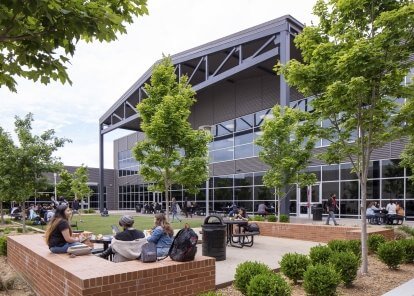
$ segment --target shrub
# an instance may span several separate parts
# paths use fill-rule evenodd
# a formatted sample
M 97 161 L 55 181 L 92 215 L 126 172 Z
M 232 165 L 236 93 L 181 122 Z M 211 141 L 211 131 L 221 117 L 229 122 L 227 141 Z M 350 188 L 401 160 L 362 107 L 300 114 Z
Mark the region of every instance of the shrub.
M 346 286 L 350 286 L 355 279 L 357 275 L 357 273 L 360 263 L 359 257 L 350 251 L 345 252 L 333 253 L 331 257 L 330 256 L 330 261 L 334 267 L 336 271 L 340 274 L 342 280 Z
M 328 265 L 317 264 L 313 266 L 309 266 L 304 275 L 304 281 L 303 285 L 304 289 L 308 295 L 319 296 L 319 295 L 330 296 L 336 295 L 336 289 L 340 282 L 340 275 L 336 271 L 332 265 Z
M 406 239 L 410 237 L 410 233 L 409 235 L 408 233 L 404 231 L 399 228 L 395 228 L 394 231 L 394 240 L 402 240 Z
M 256 216 L 250 217 L 252 218 L 248 220 L 255 221 L 265 221 L 265 218 L 259 215 L 254 215 Z
M 243 263 L 242 263 L 237 266 L 235 276 L 234 285 L 242 294 L 246 294 L 247 290 L 247 287 L 251 279 L 255 276 L 259 274 L 269 273 L 273 271 L 266 265 L 262 263 L 256 262 L 247 261 Z
M 266 295 L 291 296 L 291 288 L 289 284 L 279 275 L 272 272 L 273 273 L 268 273 L 260 274 L 255 276 L 251 279 L 247 288 L 247 296 Z
M 289 217 L 289 216 L 285 214 L 281 214 L 280 217 L 279 222 L 284 223 L 289 223 L 290 218 Z
M 386 240 L 384 236 L 380 234 L 373 234 L 368 237 L 367 245 L 368 243 L 368 248 L 369 252 L 376 253 L 378 249 L 379 245 L 380 245 L 386 242 Z
M 414 261 L 414 238 L 410 238 L 412 239 L 399 240 L 398 243 L 403 249 L 403 262 L 406 263 L 413 263 Z
M 410 236 L 414 236 L 414 228 L 406 225 L 403 225 L 397 228 L 397 229 L 401 230 L 406 233 L 410 235 Z
M 390 241 L 385 243 L 384 243 L 379 246 L 377 252 L 379 259 L 384 263 L 391 269 L 397 269 L 400 263 L 401 264 L 403 260 L 404 251 L 402 246 L 396 241 Z
M 282 273 L 288 277 L 289 279 L 293 280 L 295 284 L 296 284 L 298 280 L 302 280 L 303 279 L 303 275 L 307 268 L 310 264 L 311 262 L 308 256 L 302 254 L 294 253 L 286 253 L 282 258 L 280 262 L 280 266 Z
M 349 245 L 347 241 L 343 240 L 332 240 L 328 242 L 328 246 L 334 253 L 345 252 L 348 250 L 349 250 Z
M 332 250 L 327 246 L 317 245 L 319 246 L 312 247 L 310 250 L 310 254 L 309 254 L 312 264 L 314 265 L 318 263 L 323 264 L 327 263 L 332 253 Z
M 274 215 L 271 215 L 267 216 L 267 221 L 270 222 L 276 222 L 277 221 L 277 217 Z
M 2 236 L 1 238 L 0 236 L 0 255 L 5 256 L 7 256 L 7 238 L 6 236 Z
M 353 254 L 357 256 L 357 258 L 361 258 L 361 241 L 359 239 L 355 239 L 353 240 L 348 240 L 347 243 L 347 251 L 351 251 Z
M 18 233 L 22 233 L 23 232 L 23 228 L 20 227 L 16 229 Z

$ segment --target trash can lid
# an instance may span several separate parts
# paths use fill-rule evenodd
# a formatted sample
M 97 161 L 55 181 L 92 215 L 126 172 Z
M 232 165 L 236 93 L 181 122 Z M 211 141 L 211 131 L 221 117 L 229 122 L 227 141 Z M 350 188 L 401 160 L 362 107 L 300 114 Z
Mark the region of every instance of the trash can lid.
M 204 221 L 204 224 L 219 224 L 224 225 L 222 218 L 216 215 L 209 215 L 211 216 L 207 216 Z M 210 220 L 211 217 L 212 219 L 213 220 L 217 220 L 214 222 L 209 222 Z

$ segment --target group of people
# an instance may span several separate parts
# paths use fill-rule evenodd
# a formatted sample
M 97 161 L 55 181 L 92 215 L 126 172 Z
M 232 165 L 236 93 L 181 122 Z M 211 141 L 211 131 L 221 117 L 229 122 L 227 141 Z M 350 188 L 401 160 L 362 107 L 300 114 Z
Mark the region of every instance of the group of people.
M 119 224 L 123 230 L 115 235 L 111 242 L 111 246 L 100 255 L 104 259 L 113 254 L 114 262 L 119 262 L 137 259 L 140 254 L 142 245 L 146 242 L 151 242 L 155 244 L 157 249 L 157 256 L 160 257 L 167 255 L 173 241 L 174 231 L 163 213 L 156 213 L 154 219 L 154 226 L 149 236 L 145 237 L 145 234 L 140 230 L 133 228 L 134 220 L 132 216 L 127 215 L 120 217 Z M 45 240 L 49 248 L 52 253 L 66 253 L 69 247 L 79 245 L 85 238 L 80 234 L 77 238 L 73 234 L 69 221 L 72 215 L 72 212 L 68 204 L 62 204 L 57 206 L 53 217 L 47 227 L 45 235 Z
M 388 204 L 387 204 L 385 208 L 381 207 L 378 202 L 371 202 L 368 206 L 366 210 L 366 217 L 370 222 L 372 224 L 380 224 L 384 223 L 388 224 L 392 224 L 393 220 L 398 216 L 403 217 L 405 216 L 405 212 L 403 207 L 400 203 L 390 200 Z

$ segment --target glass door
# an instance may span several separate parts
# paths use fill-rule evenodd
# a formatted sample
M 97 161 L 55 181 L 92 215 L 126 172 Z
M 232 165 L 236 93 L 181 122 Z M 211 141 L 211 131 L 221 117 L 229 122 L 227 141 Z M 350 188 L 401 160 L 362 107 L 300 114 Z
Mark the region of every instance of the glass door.
M 321 203 L 321 188 L 319 183 L 312 186 L 298 187 L 297 197 L 298 195 L 297 212 L 299 217 L 310 217 L 311 213 L 312 205 L 319 204 Z

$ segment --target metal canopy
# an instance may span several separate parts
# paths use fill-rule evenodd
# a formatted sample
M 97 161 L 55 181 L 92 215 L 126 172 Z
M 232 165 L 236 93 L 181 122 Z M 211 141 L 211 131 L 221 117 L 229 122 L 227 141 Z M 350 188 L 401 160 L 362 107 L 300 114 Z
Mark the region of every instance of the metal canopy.
M 290 52 L 291 41 L 286 36 L 296 35 L 302 30 L 303 25 L 291 16 L 287 15 L 265 23 L 234 34 L 172 56 L 172 60 L 178 77 L 186 74 L 189 78 L 189 82 L 195 91 L 200 91 L 220 81 L 234 82 L 241 73 L 260 70 L 274 75 L 272 70 L 277 55 L 281 59 L 285 52 Z M 104 134 L 118 128 L 140 131 L 139 115 L 135 106 L 143 99 L 147 97 L 144 86 L 149 81 L 152 71 L 152 67 L 143 74 L 99 120 L 100 134 Z

